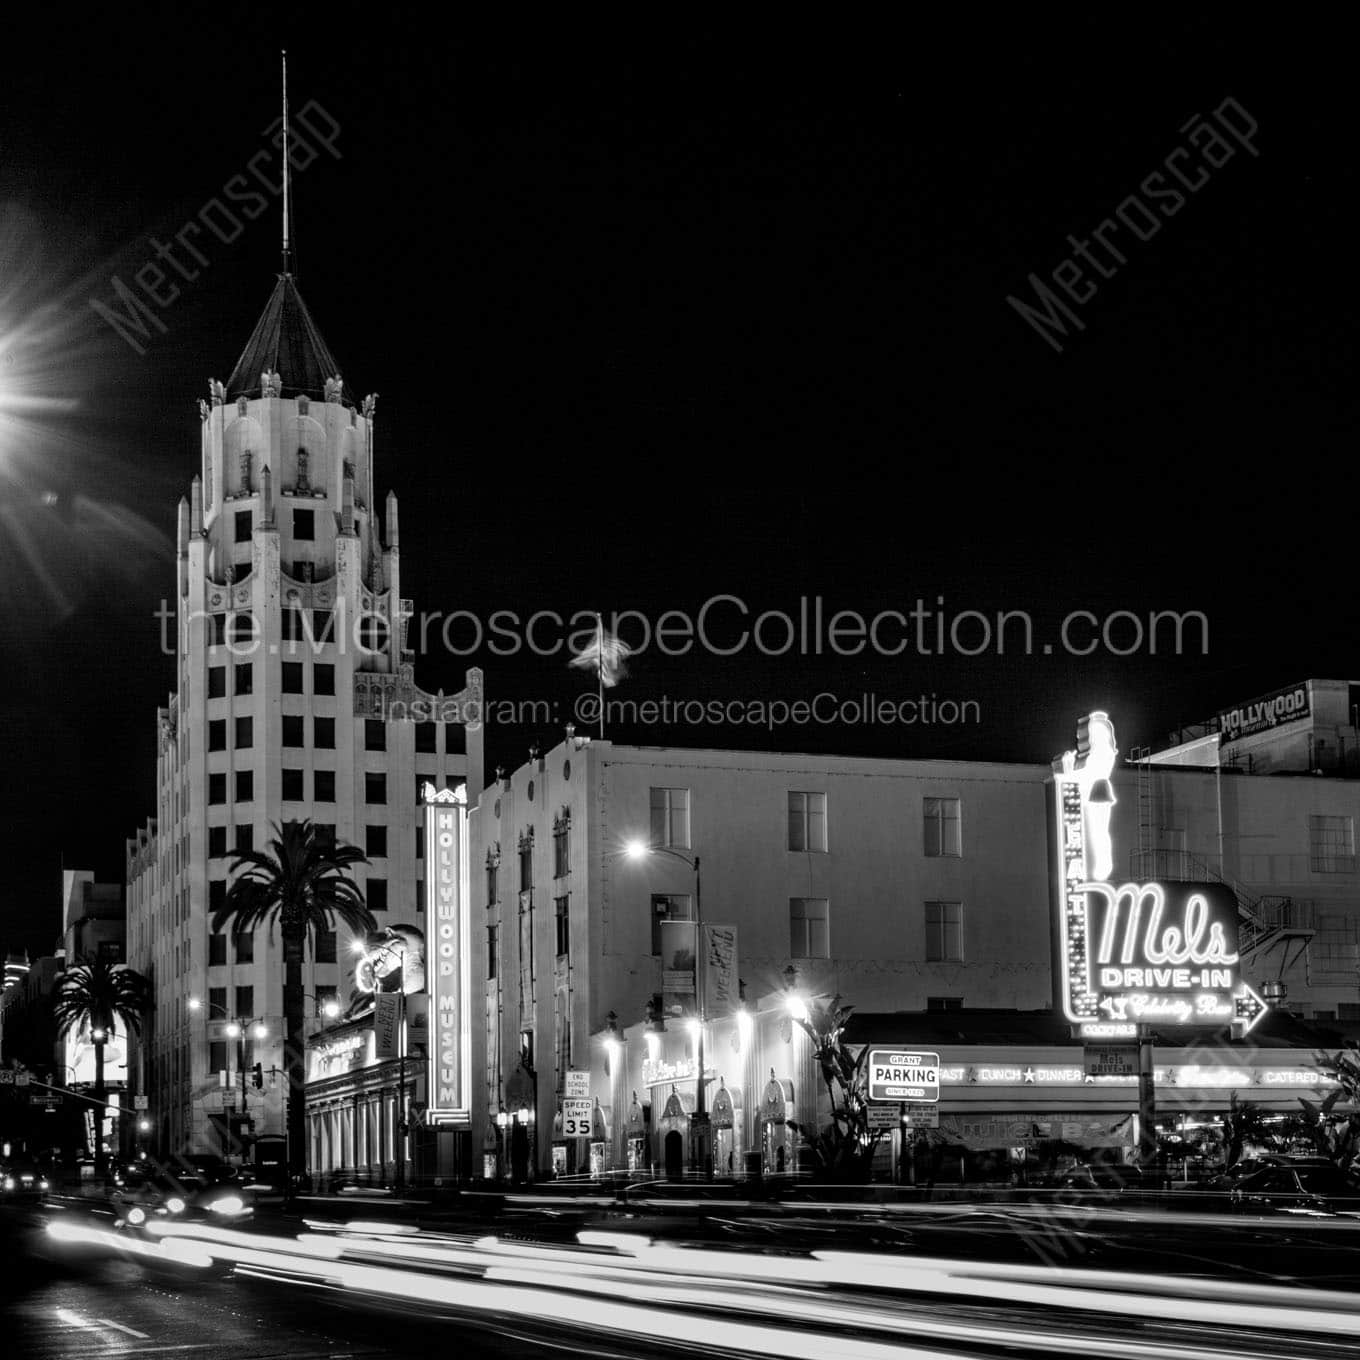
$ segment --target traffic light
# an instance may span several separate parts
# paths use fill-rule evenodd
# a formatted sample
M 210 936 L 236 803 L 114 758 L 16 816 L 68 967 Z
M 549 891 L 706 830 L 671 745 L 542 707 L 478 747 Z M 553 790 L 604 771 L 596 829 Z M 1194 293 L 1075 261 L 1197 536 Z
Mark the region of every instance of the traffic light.
M 262 1064 L 258 1062 L 254 1064 L 252 1078 L 253 1084 L 256 1089 L 261 1089 L 263 1086 L 263 1077 Z

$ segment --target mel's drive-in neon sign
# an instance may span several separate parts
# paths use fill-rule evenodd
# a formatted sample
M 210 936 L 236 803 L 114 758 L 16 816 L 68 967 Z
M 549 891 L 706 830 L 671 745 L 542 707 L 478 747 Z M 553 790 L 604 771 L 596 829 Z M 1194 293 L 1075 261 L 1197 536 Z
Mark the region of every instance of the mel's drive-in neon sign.
M 471 1067 L 470 1046 L 470 960 L 469 956 L 467 807 L 464 789 L 434 791 L 433 785 L 425 784 L 425 840 L 427 988 L 429 996 L 429 1096 L 427 1118 L 430 1123 L 466 1127 L 470 1124 Z
M 1265 1003 L 1241 977 L 1238 947 L 1238 909 L 1234 893 L 1222 883 L 1114 882 L 1110 821 L 1115 800 L 1111 780 L 1117 753 L 1112 722 L 1099 710 L 1084 718 L 1078 728 L 1078 750 L 1066 753 L 1055 776 L 1057 831 L 1062 878 L 1058 894 L 1064 1012 L 1069 1020 L 1093 1031 L 1142 1024 L 1212 1026 L 1233 1025 L 1246 1034 L 1265 1011 Z

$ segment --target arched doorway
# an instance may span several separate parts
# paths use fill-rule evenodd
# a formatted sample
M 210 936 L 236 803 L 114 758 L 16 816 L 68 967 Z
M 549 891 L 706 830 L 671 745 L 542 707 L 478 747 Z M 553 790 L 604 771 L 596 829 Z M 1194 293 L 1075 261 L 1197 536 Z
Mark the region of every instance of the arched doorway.
M 679 1179 L 683 1176 L 685 1160 L 685 1146 L 689 1123 L 689 1115 L 674 1085 L 663 1110 L 658 1130 L 661 1139 L 662 1159 L 665 1176 L 669 1179 Z
M 743 1171 L 740 1108 L 740 1091 L 734 1092 L 725 1087 L 725 1083 L 720 1076 L 720 1087 L 714 1097 L 711 1121 L 715 1141 L 714 1156 L 714 1170 L 717 1175 L 734 1177 Z
M 795 1143 L 787 1122 L 793 1105 L 793 1090 L 792 1083 L 778 1079 L 771 1068 L 770 1077 L 763 1091 L 758 1114 L 757 1124 L 761 1150 L 762 1169 L 765 1174 L 779 1174 L 796 1169 Z
M 633 1091 L 627 1122 L 627 1167 L 629 1171 L 645 1171 L 649 1169 L 650 1159 L 647 1148 L 647 1134 L 646 1117 L 638 1099 L 637 1092 Z

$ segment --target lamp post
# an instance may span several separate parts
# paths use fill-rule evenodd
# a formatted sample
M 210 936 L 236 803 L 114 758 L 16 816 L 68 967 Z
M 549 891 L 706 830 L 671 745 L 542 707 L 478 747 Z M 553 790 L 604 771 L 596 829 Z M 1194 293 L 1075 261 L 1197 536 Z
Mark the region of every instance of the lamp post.
M 248 1126 L 248 1104 L 245 1059 L 245 1036 L 248 1028 L 253 1039 L 260 1040 L 268 1037 L 269 1030 L 261 1018 L 242 1019 L 230 1016 L 224 1007 L 208 1002 L 207 1007 L 210 1020 L 215 1012 L 219 1013 L 219 1018 L 225 1019 L 224 1033 L 237 1041 L 237 1062 L 240 1084 L 242 1143 L 244 1143 L 244 1131 Z M 204 1008 L 205 1003 L 197 997 L 190 997 L 186 1003 L 190 1012 L 196 1012 Z
M 706 1097 L 703 977 L 703 930 L 701 900 L 700 856 L 690 856 L 672 847 L 652 845 L 635 839 L 626 846 L 626 853 L 631 860 L 642 860 L 652 855 L 667 855 L 692 868 L 694 873 L 695 939 L 696 1051 L 696 1108 L 691 1120 L 691 1159 L 708 1179 L 712 1177 L 711 1142 Z

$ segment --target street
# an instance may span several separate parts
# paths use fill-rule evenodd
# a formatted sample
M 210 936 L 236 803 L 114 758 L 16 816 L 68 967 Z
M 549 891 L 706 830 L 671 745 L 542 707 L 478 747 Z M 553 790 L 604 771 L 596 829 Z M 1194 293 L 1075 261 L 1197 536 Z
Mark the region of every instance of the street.
M 1215 1355 L 1360 1356 L 1358 1273 L 1348 1267 L 1359 1235 L 1349 1224 L 1261 1224 L 1149 1214 L 1138 1217 L 1091 1214 L 1064 1227 L 1057 1210 L 1022 1229 L 989 1206 L 938 1206 L 886 1225 L 877 1210 L 803 1208 L 783 1222 L 715 1207 L 677 1215 L 604 1212 L 594 1205 L 502 1211 L 489 1232 L 485 1216 L 427 1215 L 316 1200 L 298 1216 L 267 1210 L 243 1232 L 204 1223 L 162 1224 L 132 1260 L 99 1202 L 10 1207 L 0 1212 L 2 1246 L 13 1265 L 3 1313 L 13 1352 L 38 1359 L 187 1352 L 238 1359 L 419 1356 L 452 1346 L 469 1356 L 718 1354 L 846 1357 L 1024 1354 L 1179 1360 Z M 1078 1229 L 1085 1244 L 1066 1265 L 1052 1259 L 1051 1244 Z M 1288 1256 L 1293 1272 L 1288 1283 L 1271 1272 Z M 1299 1279 L 1299 1262 L 1312 1262 L 1313 1278 Z

